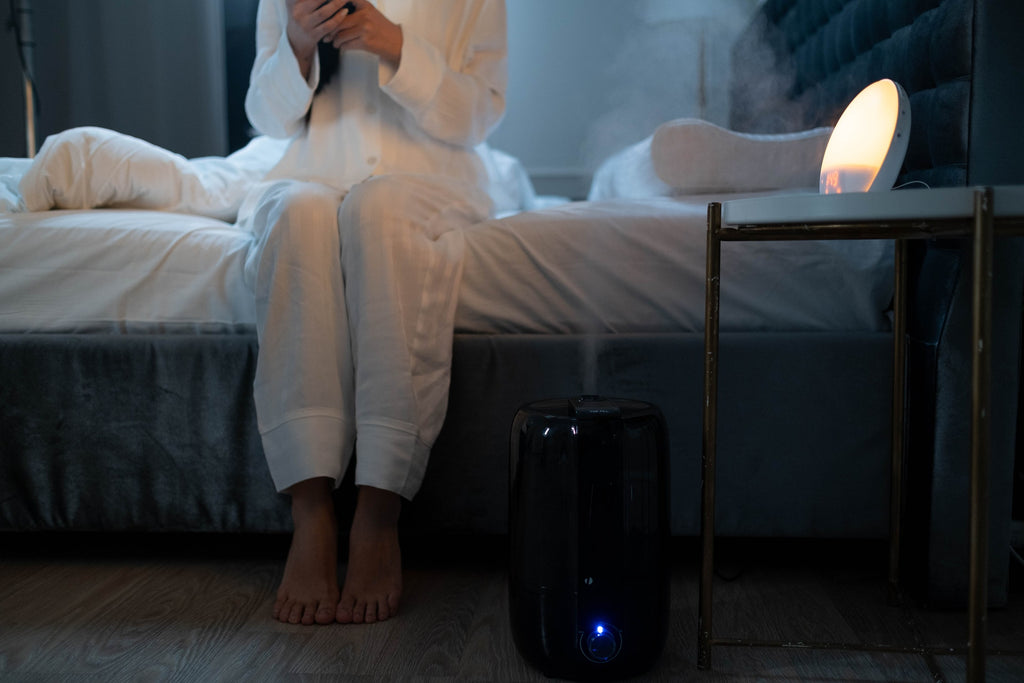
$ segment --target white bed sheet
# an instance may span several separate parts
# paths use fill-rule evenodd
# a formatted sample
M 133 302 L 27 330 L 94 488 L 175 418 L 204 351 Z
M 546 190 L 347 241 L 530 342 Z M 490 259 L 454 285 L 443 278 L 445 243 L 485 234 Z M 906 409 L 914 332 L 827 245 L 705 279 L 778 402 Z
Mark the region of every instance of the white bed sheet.
M 167 331 L 212 332 L 233 331 L 252 324 L 255 318 L 254 304 L 241 276 L 250 238 L 249 234 L 213 218 L 153 211 L 100 209 L 0 214 L 0 332 L 106 332 Z
M 703 329 L 707 197 L 577 202 L 482 223 L 467 232 L 464 276 L 456 318 L 456 331 L 482 333 L 610 333 L 696 331 Z M 79 331 L 225 331 L 250 329 L 255 319 L 252 297 L 243 281 L 243 265 L 250 242 L 249 234 L 217 219 L 162 212 L 123 209 L 0 214 L 0 332 Z M 890 242 L 727 243 L 723 245 L 722 330 L 880 330 L 890 326 L 885 312 L 892 293 L 892 248 Z
M 472 229 L 467 237 L 465 269 L 455 324 L 458 332 L 609 333 L 702 331 L 704 316 L 707 202 L 773 193 L 627 199 L 573 203 L 484 223 Z M 887 330 L 892 326 L 886 313 L 891 301 L 893 282 L 893 248 L 890 241 L 727 242 L 722 245 L 721 329 L 790 331 Z

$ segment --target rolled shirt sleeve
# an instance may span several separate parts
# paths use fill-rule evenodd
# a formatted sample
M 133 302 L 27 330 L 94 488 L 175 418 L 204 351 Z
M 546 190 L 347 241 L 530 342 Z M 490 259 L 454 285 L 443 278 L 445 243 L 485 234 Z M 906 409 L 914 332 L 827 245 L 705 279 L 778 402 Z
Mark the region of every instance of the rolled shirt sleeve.
M 259 4 L 257 42 L 257 55 L 250 77 L 250 83 L 245 102 L 246 112 L 253 127 L 260 133 L 278 138 L 287 138 L 296 134 L 303 127 L 319 78 L 319 59 L 315 57 L 308 81 L 302 78 L 300 69 L 287 35 L 287 20 L 284 3 L 263 1 Z

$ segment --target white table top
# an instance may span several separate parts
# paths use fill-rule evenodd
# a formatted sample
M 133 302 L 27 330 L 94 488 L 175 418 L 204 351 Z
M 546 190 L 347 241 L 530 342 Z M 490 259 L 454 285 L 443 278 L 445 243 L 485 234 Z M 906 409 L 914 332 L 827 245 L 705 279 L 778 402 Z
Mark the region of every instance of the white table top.
M 730 228 L 747 225 L 804 224 L 822 223 L 952 219 L 973 217 L 974 208 L 974 194 L 978 187 L 958 187 L 954 188 L 908 189 L 891 191 L 826 195 L 810 194 L 778 195 L 734 200 L 722 203 L 722 228 Z M 996 217 L 1024 217 L 1024 186 L 995 186 L 993 190 L 993 210 Z

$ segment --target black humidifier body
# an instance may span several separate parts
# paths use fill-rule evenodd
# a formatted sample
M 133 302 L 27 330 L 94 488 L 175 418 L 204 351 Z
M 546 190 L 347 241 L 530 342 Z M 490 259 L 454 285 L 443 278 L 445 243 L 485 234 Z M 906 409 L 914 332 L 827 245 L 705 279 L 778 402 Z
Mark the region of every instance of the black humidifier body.
M 518 410 L 512 428 L 510 462 L 510 556 L 509 589 L 511 627 L 516 646 L 525 659 L 548 676 L 581 680 L 616 679 L 643 673 L 656 662 L 666 639 L 669 610 L 668 448 L 665 421 L 656 407 L 638 401 L 586 397 L 540 401 Z

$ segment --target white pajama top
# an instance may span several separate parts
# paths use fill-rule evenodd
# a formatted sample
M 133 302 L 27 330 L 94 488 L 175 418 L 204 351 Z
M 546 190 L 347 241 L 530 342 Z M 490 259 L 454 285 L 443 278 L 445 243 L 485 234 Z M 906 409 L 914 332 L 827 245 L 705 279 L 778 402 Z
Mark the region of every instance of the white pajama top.
M 258 8 L 257 51 L 246 99 L 246 111 L 257 132 L 279 138 L 292 138 L 285 155 L 267 177 L 314 181 L 345 191 L 373 175 L 407 173 L 446 177 L 486 189 L 486 173 L 472 147 L 483 141 L 500 120 L 504 110 L 507 52 L 505 6 L 503 0 L 377 0 L 376 5 L 389 19 L 403 27 L 403 45 L 399 69 L 395 70 L 365 51 L 343 51 L 339 71 L 321 93 L 314 98 L 320 75 L 319 59 L 315 58 L 308 80 L 303 78 L 287 36 L 287 0 L 261 0 Z

